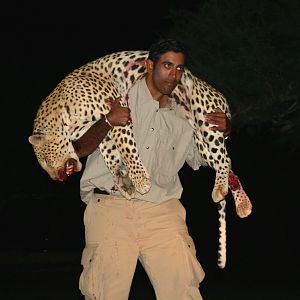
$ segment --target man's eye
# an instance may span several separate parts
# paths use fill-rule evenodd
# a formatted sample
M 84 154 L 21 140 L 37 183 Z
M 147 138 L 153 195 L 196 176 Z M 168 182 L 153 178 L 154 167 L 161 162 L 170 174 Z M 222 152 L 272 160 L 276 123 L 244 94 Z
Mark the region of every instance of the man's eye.
M 170 69 L 172 66 L 172 64 L 170 63 L 166 63 L 164 64 L 165 68 Z
M 176 69 L 181 72 L 185 71 L 184 70 L 184 66 L 178 66 Z

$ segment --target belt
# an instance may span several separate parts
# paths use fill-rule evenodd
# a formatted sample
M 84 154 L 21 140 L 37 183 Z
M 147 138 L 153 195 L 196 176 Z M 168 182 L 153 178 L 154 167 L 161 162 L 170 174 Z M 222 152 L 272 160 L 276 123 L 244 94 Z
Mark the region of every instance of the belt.
M 94 188 L 94 192 L 95 194 L 99 194 L 110 195 L 109 193 L 103 190 L 101 190 L 98 188 Z

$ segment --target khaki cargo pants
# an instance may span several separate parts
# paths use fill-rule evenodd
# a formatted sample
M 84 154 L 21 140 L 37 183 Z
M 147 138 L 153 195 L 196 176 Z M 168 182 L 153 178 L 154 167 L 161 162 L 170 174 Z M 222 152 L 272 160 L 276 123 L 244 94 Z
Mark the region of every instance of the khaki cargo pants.
M 80 289 L 86 300 L 128 300 L 130 289 L 138 258 L 143 266 L 153 286 L 158 300 L 202 300 L 199 290 L 199 285 L 204 277 L 204 272 L 196 257 L 196 253 L 193 241 L 188 232 L 185 220 L 185 209 L 177 198 L 159 204 L 138 200 L 128 200 L 108 195 L 95 194 L 93 199 L 87 205 L 84 216 L 86 246 L 82 254 L 82 260 L 83 270 L 80 277 L 79 284 Z

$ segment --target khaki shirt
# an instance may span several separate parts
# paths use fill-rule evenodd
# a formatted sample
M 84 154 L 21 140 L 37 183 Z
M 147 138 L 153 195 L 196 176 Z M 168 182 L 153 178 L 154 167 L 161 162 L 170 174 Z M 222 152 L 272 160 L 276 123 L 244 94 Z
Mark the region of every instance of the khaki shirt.
M 134 136 L 136 141 L 138 151 L 144 165 L 150 174 L 152 186 L 149 192 L 143 195 L 136 192 L 135 198 L 152 202 L 162 202 L 174 198 L 180 199 L 182 192 L 182 186 L 179 178 L 178 173 L 186 161 L 194 170 L 198 169 L 201 165 L 201 159 L 193 139 L 193 129 L 187 120 L 181 113 L 177 104 L 173 102 L 170 108 L 159 108 L 159 102 L 153 99 L 146 84 L 145 78 L 141 78 L 129 91 L 129 105 L 131 112 Z M 91 198 L 93 194 L 93 189 L 97 187 L 110 193 L 114 184 L 112 176 L 109 170 L 106 166 L 98 147 L 88 158 L 80 183 L 81 195 L 82 200 L 87 203 Z

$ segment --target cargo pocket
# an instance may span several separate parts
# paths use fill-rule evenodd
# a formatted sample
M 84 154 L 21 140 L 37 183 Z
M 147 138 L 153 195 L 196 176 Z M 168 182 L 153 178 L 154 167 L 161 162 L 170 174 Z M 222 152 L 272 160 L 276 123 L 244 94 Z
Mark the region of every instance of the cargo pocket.
M 181 244 L 183 249 L 182 254 L 183 252 L 183 258 L 185 266 L 185 272 L 186 272 L 185 276 L 188 289 L 188 293 L 192 298 L 190 299 L 197 299 L 193 297 L 194 293 L 195 295 L 199 293 L 198 291 L 200 283 L 204 278 L 205 274 L 203 270 L 201 265 L 197 259 L 196 255 L 196 251 L 194 243 L 192 239 L 187 232 L 182 232 L 178 235 L 180 235 Z
M 101 296 L 101 284 L 102 280 L 101 275 L 101 257 L 100 253 L 101 249 L 100 249 L 99 245 L 87 245 L 82 254 L 81 264 L 83 265 L 83 270 L 80 276 L 79 283 L 79 288 L 82 294 L 92 299 L 96 300 L 100 300 Z

